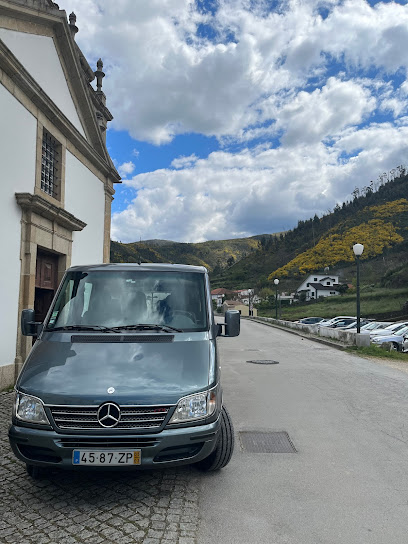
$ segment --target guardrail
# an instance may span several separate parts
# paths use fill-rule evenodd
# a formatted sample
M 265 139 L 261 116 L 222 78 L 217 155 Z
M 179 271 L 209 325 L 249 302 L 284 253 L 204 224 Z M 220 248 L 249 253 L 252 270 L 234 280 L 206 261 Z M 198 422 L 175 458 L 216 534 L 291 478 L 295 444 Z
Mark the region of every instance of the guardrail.
M 269 322 L 278 326 L 309 334 L 331 339 L 332 339 L 345 345 L 370 346 L 370 335 L 362 333 L 358 334 L 355 332 L 351 332 L 323 326 L 321 327 L 317 324 L 309 325 L 271 318 L 261 317 L 252 318 L 253 319 L 259 321 Z

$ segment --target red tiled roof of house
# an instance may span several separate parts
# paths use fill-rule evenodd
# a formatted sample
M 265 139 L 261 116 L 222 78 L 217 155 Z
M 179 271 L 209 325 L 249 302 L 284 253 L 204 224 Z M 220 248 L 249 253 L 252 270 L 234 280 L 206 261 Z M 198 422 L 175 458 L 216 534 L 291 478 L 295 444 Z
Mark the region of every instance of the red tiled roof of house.
M 218 288 L 211 291 L 211 295 L 220 295 L 233 294 L 236 292 L 234 291 L 229 290 L 222 288 Z

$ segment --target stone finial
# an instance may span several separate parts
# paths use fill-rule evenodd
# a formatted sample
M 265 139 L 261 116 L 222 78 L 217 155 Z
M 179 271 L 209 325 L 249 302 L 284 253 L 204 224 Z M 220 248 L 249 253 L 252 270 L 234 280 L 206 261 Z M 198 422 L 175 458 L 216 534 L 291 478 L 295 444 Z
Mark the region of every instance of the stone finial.
M 102 92 L 102 80 L 105 76 L 105 74 L 102 70 L 103 66 L 103 62 L 100 58 L 97 62 L 97 69 L 94 73 L 97 80 L 97 92 Z
M 73 38 L 75 39 L 75 36 L 79 29 L 78 28 L 76 25 L 76 16 L 74 12 L 72 12 L 69 16 L 69 25 L 71 32 Z

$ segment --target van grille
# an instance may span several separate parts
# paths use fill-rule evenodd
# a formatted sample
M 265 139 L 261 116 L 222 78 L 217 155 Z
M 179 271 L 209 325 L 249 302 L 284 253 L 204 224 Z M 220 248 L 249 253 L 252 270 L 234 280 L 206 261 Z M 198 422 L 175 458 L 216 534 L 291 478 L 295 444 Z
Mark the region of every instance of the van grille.
M 115 427 L 107 428 L 100 424 L 97 416 L 99 407 L 87 406 L 80 407 L 64 406 L 50 406 L 52 416 L 56 426 L 62 430 L 104 430 L 109 432 L 117 430 L 146 429 L 156 429 L 160 428 L 165 420 L 170 407 L 168 406 L 150 406 L 146 407 L 136 406 L 124 406 L 120 407 L 120 418 L 119 422 Z
M 136 438 L 122 437 L 124 438 L 114 437 L 104 438 L 106 437 L 94 438 L 77 436 L 73 438 L 66 437 L 56 442 L 66 448 L 82 448 L 105 449 L 133 448 L 152 447 L 159 443 L 160 440 L 156 438 L 146 438 L 140 437 Z

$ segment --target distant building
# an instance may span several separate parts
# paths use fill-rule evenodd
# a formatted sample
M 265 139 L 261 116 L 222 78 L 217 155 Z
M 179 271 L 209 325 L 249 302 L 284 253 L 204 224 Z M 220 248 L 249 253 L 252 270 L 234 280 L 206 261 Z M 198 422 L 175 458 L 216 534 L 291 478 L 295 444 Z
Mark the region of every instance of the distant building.
M 241 289 L 243 290 L 239 290 L 235 291 L 236 295 L 239 300 L 245 304 L 249 305 L 250 303 L 252 304 L 250 305 L 259 303 L 262 300 L 255 294 L 253 289 Z
M 211 298 L 217 302 L 217 308 L 219 308 L 222 306 L 223 302 L 227 297 L 232 298 L 236 295 L 236 291 L 229 290 L 222 288 L 218 288 L 211 291 Z
M 295 298 L 294 293 L 286 294 L 288 293 L 281 292 L 283 293 L 278 293 L 278 299 L 282 302 L 289 302 L 289 304 L 292 304 L 295 300 Z
M 233 300 L 226 300 L 222 305 L 222 309 L 224 313 L 228 310 L 238 310 L 243 317 L 248 317 L 249 315 L 249 306 L 245 304 L 244 305 L 241 301 Z M 257 310 L 258 309 L 254 308 L 251 310 L 252 316 L 256 317 L 257 315 Z
M 258 296 L 254 294 L 254 289 L 230 290 L 222 288 L 218 288 L 211 291 L 211 295 L 212 299 L 217 301 L 217 308 L 221 307 L 225 299 L 233 300 L 237 300 L 241 303 L 249 306 L 260 302 L 261 300 Z
M 302 283 L 296 291 L 297 296 L 304 292 L 307 300 L 315 300 L 321 297 L 331 296 L 340 294 L 338 290 L 339 282 L 339 277 L 335 275 L 328 276 L 327 274 L 311 274 Z
M 114 183 L 120 182 L 120 178 L 109 156 L 105 142 L 107 123 L 112 119 L 102 87 L 103 65 L 101 60 L 91 69 L 74 39 L 78 30 L 74 13 L 69 16 L 51 0 L 0 0 L 0 159 L 2 178 L 2 197 L 0 201 L 1 238 L 0 245 L 3 266 L 1 271 L 0 294 L 2 304 L 0 358 L 0 389 L 13 383 L 31 347 L 32 338 L 22 337 L 19 327 L 19 315 L 23 308 L 35 308 L 36 322 L 44 319 L 58 284 L 66 268 L 72 265 L 109 262 L 111 203 L 114 193 Z M 96 81 L 96 89 L 90 84 Z

